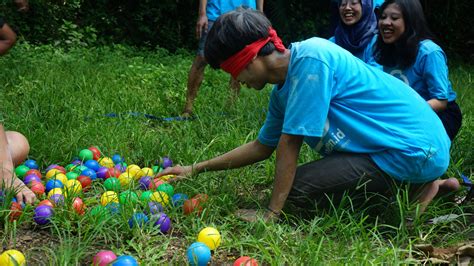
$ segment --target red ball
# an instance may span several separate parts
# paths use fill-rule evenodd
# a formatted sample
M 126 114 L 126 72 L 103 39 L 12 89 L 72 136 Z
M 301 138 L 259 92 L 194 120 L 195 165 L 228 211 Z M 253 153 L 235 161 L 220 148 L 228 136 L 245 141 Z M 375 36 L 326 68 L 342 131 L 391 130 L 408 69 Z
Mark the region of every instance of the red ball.
M 241 256 L 234 262 L 233 266 L 258 266 L 258 262 L 254 259 L 250 257 L 246 256 Z
M 191 199 L 185 200 L 183 206 L 183 213 L 186 215 L 188 215 L 194 212 L 198 215 L 202 212 L 202 208 L 201 203 L 198 199 L 193 198 Z
M 64 167 L 57 165 L 56 165 L 52 168 L 55 169 L 56 169 L 60 171 L 61 173 L 66 174 L 66 169 Z
M 49 206 L 53 208 L 54 206 L 54 205 L 49 199 L 45 199 L 45 200 L 40 201 L 38 205 L 39 206 L 45 205 Z
M 115 168 L 116 167 L 111 167 L 110 169 L 109 167 L 105 175 L 105 177 L 106 179 L 110 177 L 116 177 L 118 178 L 121 174 L 120 170 Z
M 100 159 L 101 153 L 98 148 L 97 148 L 93 146 L 92 146 L 88 148 L 91 152 L 92 150 L 93 155 L 93 159 L 96 160 Z
M 91 185 L 92 181 L 90 177 L 88 176 L 87 176 L 82 175 L 77 178 L 77 180 L 81 183 L 82 187 L 82 189 L 85 193 L 88 190 Z
M 72 205 L 74 209 L 79 215 L 83 215 L 85 212 L 85 206 L 81 198 L 77 197 L 76 197 L 73 202 Z
M 160 185 L 165 183 L 164 181 L 158 178 L 156 178 L 151 182 L 150 183 L 148 187 L 151 190 L 156 190 Z
M 40 171 L 36 169 L 29 169 L 31 170 L 27 171 L 26 175 L 24 176 L 32 174 L 38 176 L 41 180 L 42 176 L 42 175 Z
M 9 221 L 12 222 L 16 220 L 21 216 L 22 212 L 22 207 L 19 203 L 15 202 L 12 202 L 11 205 L 9 217 Z
M 45 187 L 41 182 L 33 181 L 30 184 L 30 188 L 32 192 L 39 196 L 43 195 L 45 192 Z
M 192 198 L 196 199 L 200 202 L 203 203 L 207 202 L 208 198 L 208 195 L 203 193 L 199 194 L 197 194 L 193 197 Z

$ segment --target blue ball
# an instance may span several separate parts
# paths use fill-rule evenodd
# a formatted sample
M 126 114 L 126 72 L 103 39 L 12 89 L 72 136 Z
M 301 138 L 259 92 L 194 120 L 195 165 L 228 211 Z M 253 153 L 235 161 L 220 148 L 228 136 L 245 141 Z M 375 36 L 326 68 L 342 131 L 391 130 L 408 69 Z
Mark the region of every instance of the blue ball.
M 50 190 L 51 190 L 55 188 L 61 188 L 61 190 L 64 186 L 64 185 L 60 180 L 54 179 L 50 179 L 46 184 L 45 189 L 47 194 Z
M 30 168 L 31 169 L 39 169 L 39 167 L 36 162 L 35 160 L 29 159 L 25 161 L 24 164 L 26 166 Z
M 112 157 L 112 162 L 113 160 L 114 164 L 118 164 L 123 162 L 124 161 L 123 157 L 118 154 L 114 154 Z
M 94 170 L 95 171 L 96 171 L 101 167 L 99 163 L 97 161 L 93 160 L 88 160 L 83 164 L 90 169 Z
M 120 212 L 120 204 L 115 202 L 110 202 L 112 203 L 108 203 L 105 207 L 108 211 L 110 211 L 111 214 L 119 214 Z
M 111 265 L 114 266 L 137 266 L 139 265 L 137 261 L 133 256 L 127 255 L 122 255 L 118 257 L 117 258 L 115 261 L 113 261 Z
M 200 242 L 193 242 L 195 243 L 191 244 L 187 250 L 187 257 L 190 264 L 191 265 L 204 266 L 208 264 L 211 259 L 211 252 L 209 248 L 204 243 Z
M 130 228 L 132 228 L 136 225 L 138 225 L 140 227 L 141 227 L 149 221 L 147 220 L 149 220 L 147 215 L 141 212 L 140 212 L 133 214 L 133 216 L 128 221 Z
M 179 207 L 183 206 L 184 202 L 184 201 L 188 199 L 188 196 L 185 194 L 181 193 L 177 193 L 172 196 L 172 200 L 173 206 Z
M 92 169 L 86 168 L 88 169 L 83 170 L 81 173 L 81 175 L 86 176 L 88 176 L 92 179 L 90 180 L 95 180 L 97 177 L 96 171 L 95 171 Z

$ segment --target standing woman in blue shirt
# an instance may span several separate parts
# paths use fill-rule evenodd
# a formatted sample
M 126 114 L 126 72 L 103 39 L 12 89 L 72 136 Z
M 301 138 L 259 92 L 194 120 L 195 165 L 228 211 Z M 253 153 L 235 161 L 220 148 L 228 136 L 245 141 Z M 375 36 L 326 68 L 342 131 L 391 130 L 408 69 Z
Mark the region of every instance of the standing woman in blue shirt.
M 376 15 L 374 11 L 374 4 L 373 0 L 343 0 L 339 2 L 338 17 L 338 24 L 335 31 L 335 35 L 329 39 L 334 42 L 365 62 L 369 59 L 371 59 L 371 56 L 366 57 L 366 48 L 370 47 L 376 39 L 375 37 L 377 33 L 377 22 Z
M 462 120 L 461 110 L 455 100 L 456 96 L 449 79 L 446 55 L 440 47 L 433 41 L 435 38 L 428 28 L 420 2 L 411 0 L 387 0 L 381 7 L 381 15 L 378 23 L 380 34 L 374 48 L 374 56 L 377 63 L 383 66 L 384 71 L 400 79 L 411 87 L 423 97 L 440 118 L 451 140 L 455 138 L 461 126 Z

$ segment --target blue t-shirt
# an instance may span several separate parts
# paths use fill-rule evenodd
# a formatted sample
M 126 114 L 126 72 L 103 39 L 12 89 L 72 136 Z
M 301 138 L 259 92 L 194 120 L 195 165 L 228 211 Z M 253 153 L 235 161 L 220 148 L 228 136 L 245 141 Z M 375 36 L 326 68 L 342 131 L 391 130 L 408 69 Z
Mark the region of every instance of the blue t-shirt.
M 410 86 L 426 100 L 435 99 L 453 101 L 456 99 L 456 94 L 452 88 L 451 82 L 449 81 L 446 55 L 440 47 L 431 40 L 425 40 L 419 43 L 419 48 L 416 60 L 414 64 L 408 68 L 403 70 L 396 68 L 383 67 L 384 71 L 398 78 Z
M 449 163 L 449 155 L 450 141 L 439 118 L 426 102 L 416 92 L 399 80 L 358 60 L 347 51 L 335 44 L 321 38 L 313 38 L 294 44 L 290 47 L 291 55 L 285 83 L 280 86 L 276 85 L 272 91 L 266 120 L 259 133 L 258 139 L 262 144 L 275 147 L 282 133 L 303 136 L 306 143 L 324 156 L 337 151 L 369 154 L 376 164 L 384 171 L 395 179 L 418 183 L 434 180 L 445 172 Z
M 358 53 L 352 54 L 355 56 L 363 61 L 365 61 L 364 62 L 376 67 L 381 68 L 378 64 L 374 61 L 372 53 L 373 46 L 374 46 L 377 39 L 377 35 L 374 35 L 374 36 L 367 46 L 364 50 Z M 334 43 L 336 43 L 335 36 L 333 36 L 328 40 Z
M 241 6 L 245 6 L 254 9 L 256 9 L 256 0 L 208 0 L 206 8 L 206 14 L 208 18 L 208 20 L 213 21 L 215 21 L 219 16 L 235 9 Z

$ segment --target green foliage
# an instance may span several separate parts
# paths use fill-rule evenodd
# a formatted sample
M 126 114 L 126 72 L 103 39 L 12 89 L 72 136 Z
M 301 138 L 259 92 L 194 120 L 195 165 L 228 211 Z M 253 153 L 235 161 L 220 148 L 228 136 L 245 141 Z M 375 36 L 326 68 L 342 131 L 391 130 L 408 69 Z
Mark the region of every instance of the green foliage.
M 38 161 L 42 170 L 52 163 L 67 164 L 84 148 L 95 144 L 107 155 L 118 153 L 125 157 L 127 163 L 150 167 L 161 156 L 170 156 L 175 163 L 188 164 L 215 156 L 255 138 L 264 119 L 270 88 L 258 92 L 243 88 L 240 96 L 233 105 L 229 104 L 228 76 L 221 71 L 207 70 L 195 107 L 198 118 L 191 121 L 164 122 L 126 114 L 136 112 L 163 117 L 178 115 L 184 103 L 185 87 L 188 71 L 194 56 L 183 52 L 172 54 L 163 49 L 148 51 L 121 45 L 94 47 L 71 47 L 64 49 L 51 45 L 37 46 L 20 42 L 10 53 L 1 58 L 3 84 L 0 111 L 4 116 L 6 129 L 20 131 L 28 137 L 31 147 L 30 156 Z M 101 182 L 95 182 L 83 198 L 87 208 L 86 215 L 80 217 L 68 207 L 57 210 L 51 225 L 44 227 L 32 225 L 32 208 L 26 210 L 17 222 L 7 222 L 8 206 L 0 207 L 0 242 L 3 247 L 15 247 L 21 243 L 29 265 L 90 265 L 92 256 L 102 249 L 110 249 L 119 254 L 131 254 L 140 260 L 143 265 L 185 265 L 185 249 L 195 241 L 198 233 L 204 226 L 215 226 L 223 236 L 222 245 L 213 253 L 212 264 L 230 264 L 240 255 L 252 256 L 262 264 L 275 265 L 340 264 L 414 264 L 414 243 L 429 243 L 443 248 L 466 239 L 466 231 L 472 230 L 464 217 L 451 224 L 425 224 L 426 219 L 450 213 L 463 214 L 463 209 L 438 200 L 415 222 L 416 228 L 407 227 L 403 221 L 406 216 L 416 212 L 416 206 L 409 202 L 407 193 L 399 192 L 394 201 L 385 202 L 378 212 L 367 208 L 355 208 L 349 199 L 325 213 L 321 213 L 305 218 L 300 216 L 290 207 L 286 208 L 287 215 L 278 223 L 243 223 L 232 214 L 239 208 L 265 207 L 268 202 L 273 179 L 275 157 L 258 164 L 229 171 L 204 173 L 196 177 L 175 184 L 175 191 L 192 196 L 198 193 L 209 194 L 209 204 L 201 216 L 184 216 L 180 208 L 167 208 L 166 212 L 173 221 L 172 234 L 162 235 L 152 228 L 129 228 L 128 220 L 133 211 L 142 210 L 143 206 L 125 207 L 120 214 L 101 213 L 94 215 L 90 210 L 99 203 L 99 196 L 104 190 Z M 450 174 L 459 171 L 472 176 L 474 127 L 473 117 L 472 66 L 457 65 L 451 67 L 450 76 L 464 114 L 464 126 L 453 146 Z M 302 159 L 308 160 L 316 156 L 306 145 L 303 150 Z M 36 236 L 29 241 L 17 242 L 24 235 Z M 105 113 L 124 114 L 118 117 L 105 117 Z
M 37 0 L 30 2 L 31 9 L 29 13 L 23 14 L 16 12 L 12 1 L 2 0 L 4 4 L 0 6 L 0 14 L 4 15 L 8 23 L 12 25 L 24 38 L 33 43 L 53 43 L 69 46 L 74 45 L 122 43 L 132 45 L 153 47 L 160 46 L 173 52 L 180 48 L 194 50 L 197 43 L 194 36 L 198 7 L 198 1 L 186 0 L 144 0 L 140 1 L 128 0 L 108 0 L 86 1 L 82 0 L 64 1 Z M 272 22 L 286 44 L 314 36 L 319 36 L 327 38 L 333 34 L 329 31 L 330 9 L 330 0 L 309 1 L 297 0 L 293 1 L 279 0 L 266 0 L 264 9 L 265 13 Z M 441 41 L 448 52 L 459 54 L 461 59 L 472 59 L 474 28 L 474 23 L 469 12 L 474 8 L 472 0 L 435 0 L 431 1 L 421 0 L 424 6 L 426 15 L 432 30 Z

